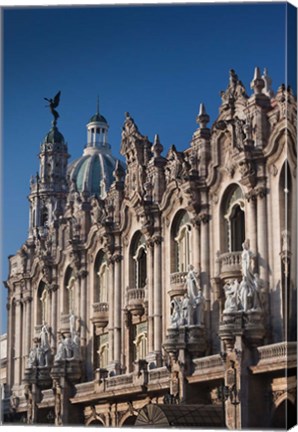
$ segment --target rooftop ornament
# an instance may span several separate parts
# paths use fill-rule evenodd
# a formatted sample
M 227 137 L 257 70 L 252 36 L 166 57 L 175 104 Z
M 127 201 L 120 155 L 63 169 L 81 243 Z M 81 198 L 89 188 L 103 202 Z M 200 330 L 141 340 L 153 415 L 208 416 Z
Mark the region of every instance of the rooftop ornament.
M 57 120 L 59 117 L 59 113 L 53 108 L 57 108 L 57 105 L 58 107 L 60 100 L 60 96 L 61 92 L 60 90 L 52 100 L 52 98 L 48 99 L 49 98 L 44 98 L 45 100 L 49 102 L 48 108 L 49 107 L 51 112 L 54 117 L 54 119 L 52 123 L 55 128 L 57 124 Z

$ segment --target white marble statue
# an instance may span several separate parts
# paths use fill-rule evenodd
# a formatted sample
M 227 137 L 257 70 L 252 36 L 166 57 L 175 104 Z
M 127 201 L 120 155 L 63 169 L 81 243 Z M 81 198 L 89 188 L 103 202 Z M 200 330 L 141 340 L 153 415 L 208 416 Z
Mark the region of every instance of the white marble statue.
M 175 328 L 179 327 L 180 324 L 181 326 L 182 314 L 182 303 L 180 298 L 173 298 L 172 302 L 171 300 L 171 305 L 172 313 L 170 319 L 171 322 L 170 326 L 171 328 Z
M 200 325 L 204 323 L 204 315 L 205 303 L 205 299 L 204 297 L 201 289 L 199 289 L 198 294 L 195 299 L 195 302 L 193 306 L 194 310 L 194 318 L 195 324 Z
M 231 283 L 226 284 L 224 288 L 226 296 L 226 299 L 224 307 L 224 312 L 234 312 L 238 310 L 238 297 L 239 283 L 237 279 L 236 279 Z
M 58 361 L 65 360 L 65 352 L 63 336 L 61 334 L 59 337 L 58 347 L 57 345 L 57 351 L 55 356 L 54 361 Z
M 191 303 L 194 303 L 199 291 L 200 287 L 200 285 L 198 277 L 194 269 L 193 265 L 190 264 L 188 267 L 188 272 L 186 276 L 186 281 L 187 293 Z

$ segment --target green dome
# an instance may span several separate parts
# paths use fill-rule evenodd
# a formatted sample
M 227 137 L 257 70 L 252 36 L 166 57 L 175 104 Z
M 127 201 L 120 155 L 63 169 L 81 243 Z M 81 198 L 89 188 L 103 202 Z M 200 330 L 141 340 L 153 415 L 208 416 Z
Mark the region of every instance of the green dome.
M 63 135 L 59 132 L 56 126 L 53 126 L 52 128 L 45 137 L 43 143 L 60 143 L 64 144 L 65 142 Z
M 90 119 L 89 123 L 96 122 L 106 123 L 107 125 L 107 122 L 105 118 L 101 115 L 98 113 L 97 113 L 93 115 Z
M 75 182 L 78 192 L 86 191 L 94 195 L 104 198 L 114 180 L 113 172 L 114 172 L 117 160 L 114 158 L 109 149 L 100 148 L 86 148 L 83 155 L 71 163 L 68 168 L 68 172 L 70 180 Z

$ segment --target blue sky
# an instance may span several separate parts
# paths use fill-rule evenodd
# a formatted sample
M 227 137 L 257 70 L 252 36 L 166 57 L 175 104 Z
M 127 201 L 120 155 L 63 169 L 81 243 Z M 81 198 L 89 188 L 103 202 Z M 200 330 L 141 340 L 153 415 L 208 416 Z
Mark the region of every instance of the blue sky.
M 51 116 L 42 97 L 52 97 L 61 89 L 59 129 L 67 140 L 71 160 L 81 155 L 86 141 L 86 124 L 95 111 L 97 94 L 100 99 L 100 110 L 110 124 L 109 140 L 115 156 L 119 155 L 121 132 L 125 112 L 129 111 L 142 132 L 152 139 L 157 132 L 166 151 L 172 143 L 182 150 L 188 146 L 195 129 L 199 103 L 204 102 L 212 123 L 217 117 L 220 100 L 219 92 L 227 87 L 229 69 L 234 68 L 250 94 L 249 86 L 255 66 L 267 67 L 272 78 L 274 91 L 285 79 L 285 3 L 248 4 L 237 4 L 111 7 L 5 8 L 3 15 L 3 96 L 2 201 L 2 280 L 7 278 L 8 267 L 7 256 L 15 253 L 26 239 L 28 224 L 28 207 L 29 180 L 38 170 L 38 155 L 40 143 L 50 128 Z M 5 313 L 3 313 L 2 330 L 5 331 Z

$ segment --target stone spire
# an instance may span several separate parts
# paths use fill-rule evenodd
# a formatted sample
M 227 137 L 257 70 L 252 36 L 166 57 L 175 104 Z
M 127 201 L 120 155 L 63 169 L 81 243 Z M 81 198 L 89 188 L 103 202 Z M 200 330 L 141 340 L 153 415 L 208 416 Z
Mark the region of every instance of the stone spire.
M 272 84 L 272 80 L 270 76 L 269 77 L 267 68 L 264 68 L 264 71 L 262 77 L 264 81 L 265 85 L 264 90 L 263 88 L 263 93 L 270 97 L 270 98 L 274 96 L 274 93 L 271 86 Z
M 257 95 L 261 94 L 264 87 L 265 87 L 265 83 L 261 75 L 259 67 L 255 67 L 254 75 L 253 79 L 251 83 L 251 89 L 253 89 L 255 95 Z
M 199 126 L 200 129 L 205 129 L 210 120 L 210 118 L 206 111 L 205 107 L 203 103 L 201 103 L 199 109 L 199 113 L 197 117 L 196 121 Z
M 154 157 L 156 158 L 160 157 L 161 154 L 163 150 L 163 147 L 161 143 L 160 144 L 159 136 L 157 133 L 154 138 L 154 142 L 153 145 L 151 149 Z

